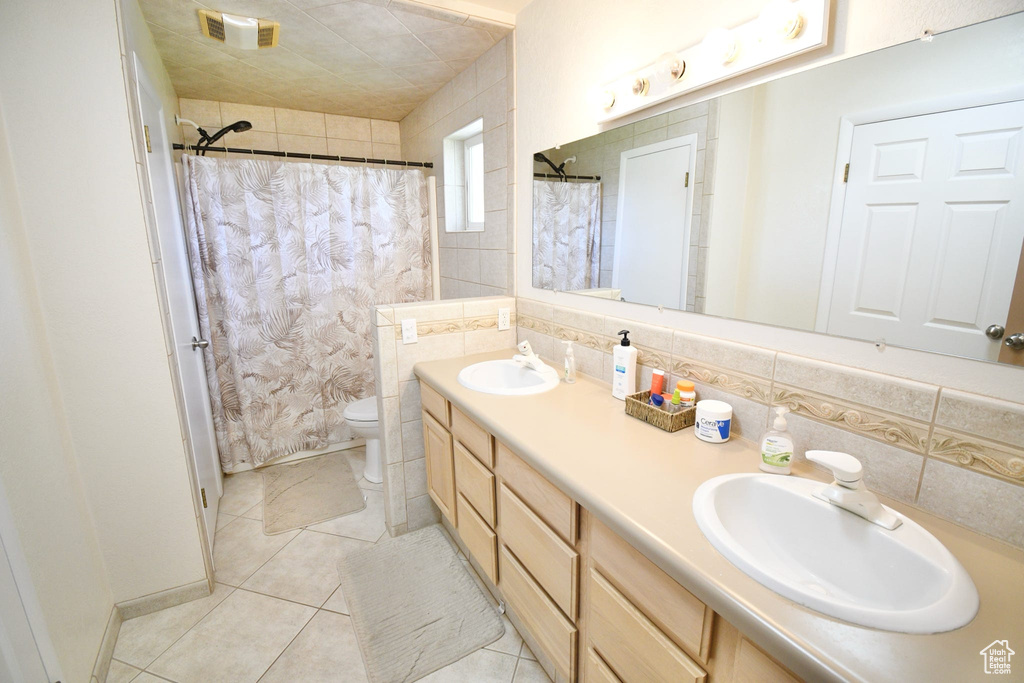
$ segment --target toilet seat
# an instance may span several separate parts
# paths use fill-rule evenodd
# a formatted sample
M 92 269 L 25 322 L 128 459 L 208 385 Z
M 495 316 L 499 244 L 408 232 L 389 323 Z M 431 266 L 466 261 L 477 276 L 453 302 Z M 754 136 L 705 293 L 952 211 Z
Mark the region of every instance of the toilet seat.
M 361 399 L 347 405 L 342 413 L 345 420 L 355 422 L 365 422 L 369 423 L 378 421 L 376 397 L 370 397 Z

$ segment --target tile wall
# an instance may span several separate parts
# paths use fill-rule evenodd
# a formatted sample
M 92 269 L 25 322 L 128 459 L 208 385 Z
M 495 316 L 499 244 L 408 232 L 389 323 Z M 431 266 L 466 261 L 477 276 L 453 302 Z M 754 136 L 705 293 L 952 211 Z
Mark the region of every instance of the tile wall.
M 403 160 L 398 122 L 297 110 L 213 101 L 179 98 L 179 111 L 181 117 L 195 122 L 212 134 L 224 126 L 239 120 L 246 120 L 253 124 L 252 130 L 241 133 L 230 133 L 216 143 L 239 148 Z M 190 126 L 181 126 L 186 144 L 193 144 L 198 141 L 198 132 Z M 274 157 L 259 157 L 267 160 Z M 208 156 L 219 155 L 212 152 Z
M 384 492 L 386 524 L 391 535 L 398 535 L 438 521 L 438 511 L 427 493 L 419 382 L 412 373 L 416 362 L 447 358 L 508 348 L 511 352 L 516 344 L 515 331 L 516 302 L 513 297 L 503 296 L 383 306 L 375 308 L 374 345 L 374 362 L 377 391 L 378 415 L 384 471 Z M 402 343 L 401 321 L 416 318 L 418 342 L 406 345 Z M 498 308 L 511 308 L 512 328 L 504 331 L 497 331 Z
M 694 176 L 694 197 L 691 223 L 686 311 L 703 312 L 705 308 L 707 262 L 718 143 L 719 100 L 716 98 L 611 129 L 599 134 L 561 146 L 546 153 L 556 166 L 569 157 L 576 156 L 576 162 L 567 164 L 565 172 L 572 175 L 600 175 L 602 196 L 601 221 L 600 287 L 611 287 L 615 244 L 620 160 L 622 152 L 690 134 L 697 134 L 697 147 Z M 551 173 L 551 168 L 543 162 L 534 162 L 534 172 Z
M 438 204 L 440 285 L 442 299 L 509 294 L 513 293 L 514 265 L 514 132 L 515 109 L 513 70 L 514 58 L 514 40 L 505 37 L 401 121 L 402 147 L 407 156 L 434 162 L 433 172 L 438 178 Z M 483 119 L 484 168 L 485 172 L 485 229 L 481 232 L 445 232 L 443 139 L 479 118 Z
M 528 339 L 537 353 L 555 361 L 562 357 L 558 340 L 574 340 L 579 371 L 606 381 L 611 375 L 611 353 L 619 329 L 630 329 L 634 347 L 638 349 L 638 387 L 648 386 L 653 368 L 668 370 L 672 384 L 683 377 L 695 382 L 700 397 L 724 400 L 734 406 L 734 433 L 758 442 L 769 423 L 772 406 L 785 406 L 793 410 L 787 421 L 797 444 L 797 461 L 808 447 L 849 452 L 863 462 L 867 487 L 1013 545 L 1024 548 L 1024 404 L 1013 403 L 911 380 L 664 327 L 518 298 L 517 340 Z

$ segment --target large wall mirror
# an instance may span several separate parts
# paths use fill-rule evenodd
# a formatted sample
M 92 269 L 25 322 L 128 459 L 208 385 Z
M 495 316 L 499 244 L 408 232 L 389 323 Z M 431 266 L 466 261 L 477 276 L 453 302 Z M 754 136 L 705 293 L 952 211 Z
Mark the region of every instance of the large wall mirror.
M 1024 48 L 1024 14 L 1016 14 L 802 72 L 612 129 L 534 155 L 533 220 L 533 286 L 812 331 L 973 358 L 1024 365 Z

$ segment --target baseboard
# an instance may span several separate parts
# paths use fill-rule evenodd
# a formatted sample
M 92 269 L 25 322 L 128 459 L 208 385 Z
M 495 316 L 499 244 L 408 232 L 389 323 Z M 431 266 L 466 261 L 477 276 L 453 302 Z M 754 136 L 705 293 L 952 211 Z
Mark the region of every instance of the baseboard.
M 365 440 L 361 438 L 329 445 L 320 449 L 299 451 L 273 460 L 273 465 L 290 463 L 314 457 L 328 453 L 360 447 L 365 445 Z M 250 463 L 243 463 L 236 466 L 229 474 L 233 474 L 257 469 Z
M 210 583 L 204 578 L 195 582 L 174 588 L 133 599 L 117 604 L 121 619 L 128 620 L 204 597 L 210 596 Z
M 122 622 L 121 612 L 115 604 L 112 608 L 103 636 L 92 675 L 96 681 L 106 681 L 116 642 Z

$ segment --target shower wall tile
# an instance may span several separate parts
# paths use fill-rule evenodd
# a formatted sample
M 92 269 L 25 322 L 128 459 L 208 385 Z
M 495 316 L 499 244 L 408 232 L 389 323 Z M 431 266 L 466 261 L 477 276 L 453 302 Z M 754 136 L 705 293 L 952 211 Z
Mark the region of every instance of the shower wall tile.
M 386 517 L 389 533 L 396 535 L 436 521 L 438 512 L 426 492 L 424 450 L 420 386 L 411 369 L 417 362 L 503 349 L 513 352 L 516 341 L 516 299 L 510 295 L 493 297 L 411 303 L 375 307 L 373 332 L 374 346 L 374 372 L 377 383 L 378 413 L 384 463 L 384 490 Z M 418 342 L 404 345 L 401 340 L 401 320 L 416 319 Z M 509 330 L 498 331 L 498 311 L 502 308 L 510 308 L 511 326 Z M 474 284 L 454 281 L 458 285 Z
M 238 148 L 362 157 L 374 157 L 398 160 L 403 158 L 400 135 L 401 130 L 398 122 L 281 108 L 265 107 L 207 100 L 179 98 L 179 110 L 182 117 L 190 119 L 211 132 L 225 124 L 245 119 L 254 125 L 252 130 L 241 133 L 232 133 L 221 140 L 225 145 Z M 182 129 L 187 144 L 194 144 L 198 139 L 198 132 L 187 126 Z
M 513 68 L 514 64 L 512 40 L 505 38 L 463 70 L 449 83 L 403 119 L 400 124 L 400 137 L 407 156 L 415 149 L 417 159 L 428 159 L 434 162 L 434 168 L 425 171 L 438 179 L 439 253 L 441 276 L 441 298 L 448 299 L 513 293 L 514 268 L 509 267 L 509 256 L 515 253 L 514 226 L 514 164 L 515 160 Z M 452 214 L 447 209 L 456 193 L 445 193 L 443 161 L 443 138 L 479 118 L 484 119 L 485 217 L 483 232 L 469 232 L 458 230 L 446 231 L 444 217 Z

